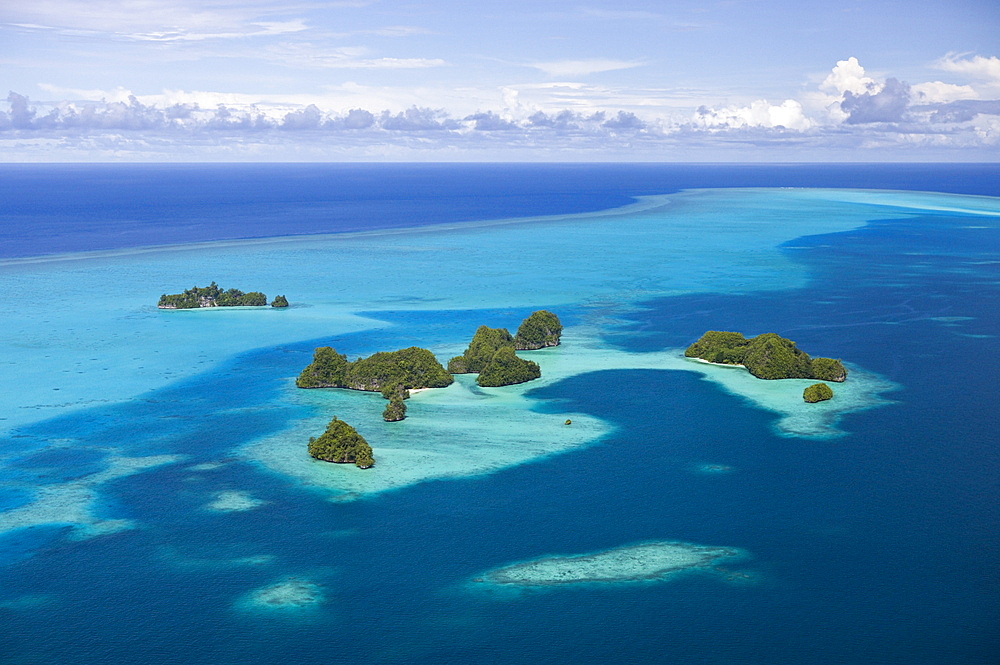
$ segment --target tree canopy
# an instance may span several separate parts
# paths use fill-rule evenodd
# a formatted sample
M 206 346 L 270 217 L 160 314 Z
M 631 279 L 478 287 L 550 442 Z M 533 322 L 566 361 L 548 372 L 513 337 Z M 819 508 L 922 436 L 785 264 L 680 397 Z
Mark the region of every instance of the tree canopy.
M 334 417 L 328 425 L 324 433 L 319 437 L 310 439 L 308 447 L 309 454 L 316 459 L 336 463 L 352 463 L 363 469 L 371 467 L 374 463 L 372 449 L 368 443 L 351 425 Z
M 208 287 L 193 287 L 179 294 L 162 294 L 159 300 L 158 307 L 164 309 L 183 309 L 209 307 L 246 306 L 267 306 L 267 299 L 264 293 L 254 291 L 245 293 L 237 289 L 224 290 L 213 281 Z
M 515 355 L 514 347 L 506 346 L 497 350 L 490 362 L 479 374 L 476 381 L 480 386 L 489 387 L 494 387 L 518 384 L 541 377 L 540 367 L 534 362 L 522 359 Z
M 482 324 L 476 331 L 469 345 L 462 355 L 451 359 L 448 364 L 448 371 L 454 374 L 459 373 L 479 373 L 492 360 L 497 350 L 504 347 L 514 348 L 514 339 L 506 328 L 490 328 Z
M 814 403 L 831 399 L 834 395 L 832 390 L 826 383 L 816 383 L 805 388 L 803 394 L 804 401 L 810 403 Z
M 840 382 L 846 379 L 847 371 L 839 360 L 827 358 L 812 358 L 806 353 L 797 348 L 796 343 L 775 333 L 764 333 L 748 340 L 739 332 L 709 331 L 686 349 L 685 356 L 699 358 L 715 363 L 744 365 L 754 376 L 764 379 L 811 378 Z
M 348 362 L 345 355 L 337 353 L 332 347 L 320 347 L 315 350 L 313 362 L 302 370 L 295 384 L 301 388 L 331 387 L 380 392 L 389 386 L 392 391 L 402 393 L 412 388 L 435 388 L 450 385 L 454 380 L 429 350 L 413 347 L 390 352 L 378 352 L 369 357 Z
M 534 312 L 521 322 L 514 339 L 515 350 L 532 350 L 559 345 L 562 331 L 562 324 L 554 313 L 544 310 L 539 310 Z

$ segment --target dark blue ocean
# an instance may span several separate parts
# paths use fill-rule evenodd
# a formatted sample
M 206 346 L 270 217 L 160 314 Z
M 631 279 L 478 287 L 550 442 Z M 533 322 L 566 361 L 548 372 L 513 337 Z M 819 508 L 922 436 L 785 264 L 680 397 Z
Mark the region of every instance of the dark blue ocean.
M 540 412 L 586 412 L 615 426 L 598 444 L 476 477 L 425 482 L 355 501 L 333 502 L 285 477 L 229 455 L 248 440 L 287 427 L 305 407 L 273 405 L 319 342 L 375 350 L 397 342 L 399 331 L 389 328 L 324 340 L 307 339 L 237 355 L 217 368 L 122 404 L 102 405 L 17 428 L 0 437 L 5 478 L 31 477 L 58 484 L 101 471 L 105 445 L 133 455 L 184 454 L 187 461 L 111 481 L 100 488 L 98 512 L 135 521 L 136 528 L 81 541 L 59 526 L 25 528 L 0 536 L 0 664 L 490 663 L 740 665 L 978 665 L 1000 661 L 1000 260 L 1000 227 L 964 224 L 961 213 L 938 212 L 877 221 L 851 231 L 793 239 L 781 251 L 809 271 L 805 288 L 742 294 L 696 293 L 646 300 L 607 332 L 606 343 L 635 353 L 685 346 L 706 330 L 772 330 L 898 383 L 893 404 L 844 417 L 842 438 L 810 441 L 779 435 L 772 426 L 776 418 L 689 372 L 611 370 L 584 374 L 532 392 Z M 306 234 L 592 211 L 623 205 L 636 196 L 707 187 L 815 187 L 914 190 L 1000 197 L 998 165 L 344 165 L 216 166 L 0 166 L 0 256 L 10 257 L 240 238 Z M 671 540 L 741 548 L 749 555 L 737 564 L 743 582 L 690 573 L 664 583 L 638 583 L 502 593 L 468 591 L 470 577 L 502 564 L 551 553 L 590 552 L 668 535 Z M 484 310 L 379 312 L 379 318 L 404 325 L 412 338 L 454 343 L 483 321 L 515 328 L 524 311 Z M 234 612 L 233 599 L 275 580 L 275 567 L 322 582 L 323 607 L 287 613 Z M 243 487 L 248 476 L 265 505 L 246 512 L 204 512 L 191 464 L 228 461 L 208 474 L 214 487 Z M 78 451 L 41 449 L 30 442 L 69 439 L 88 442 Z M 24 492 L 0 485 L 0 511 L 26 503 Z M 264 552 L 274 558 L 271 565 L 223 565 Z M 583 307 L 559 311 L 567 326 L 593 315 Z M 729 473 L 698 473 L 706 462 L 728 467 Z

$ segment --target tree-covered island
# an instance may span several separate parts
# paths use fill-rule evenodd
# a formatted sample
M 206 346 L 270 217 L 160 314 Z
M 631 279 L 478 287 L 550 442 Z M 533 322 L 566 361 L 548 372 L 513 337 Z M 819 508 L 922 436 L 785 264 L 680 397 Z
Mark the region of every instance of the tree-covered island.
M 813 403 L 828 400 L 833 398 L 834 394 L 831 388 L 826 383 L 816 383 L 805 388 L 803 392 L 803 398 L 806 403 Z
M 554 313 L 544 310 L 538 310 L 522 321 L 514 338 L 515 350 L 534 350 L 559 345 L 562 331 L 562 326 L 560 320 Z
M 755 377 L 768 380 L 794 378 L 818 379 L 823 381 L 842 382 L 846 379 L 847 371 L 839 360 L 827 358 L 812 358 L 806 353 L 797 348 L 795 343 L 774 333 L 765 333 L 749 339 L 737 332 L 709 331 L 685 350 L 685 356 L 722 364 L 742 365 Z
M 368 443 L 351 425 L 334 417 L 328 425 L 324 433 L 318 438 L 313 437 L 309 439 L 308 452 L 313 458 L 334 463 L 353 463 L 360 468 L 367 469 L 374 465 L 374 461 L 372 449 Z
M 512 336 L 506 328 L 492 328 L 482 325 L 476 331 L 469 345 L 462 355 L 452 358 L 448 363 L 448 371 L 454 374 L 465 373 L 478 373 L 477 384 L 486 387 L 498 387 L 526 382 L 541 377 L 541 372 L 537 363 L 519 358 L 514 350 L 534 350 L 559 345 L 562 327 L 556 314 L 540 309 L 522 321 L 516 335 Z
M 398 390 L 447 387 L 455 380 L 437 360 L 430 350 L 414 347 L 388 352 L 381 352 L 348 363 L 345 355 L 338 353 L 331 347 L 320 347 L 314 350 L 313 360 L 300 374 L 296 381 L 298 388 L 345 388 L 364 391 L 382 392 L 385 388 L 395 385 Z
M 216 307 L 251 306 L 259 307 L 268 305 L 267 296 L 259 291 L 245 292 L 235 289 L 224 290 L 213 281 L 208 287 L 193 287 L 179 294 L 162 294 L 158 302 L 158 309 L 186 309 Z M 285 296 L 277 296 L 271 304 L 272 307 L 288 307 L 288 302 Z

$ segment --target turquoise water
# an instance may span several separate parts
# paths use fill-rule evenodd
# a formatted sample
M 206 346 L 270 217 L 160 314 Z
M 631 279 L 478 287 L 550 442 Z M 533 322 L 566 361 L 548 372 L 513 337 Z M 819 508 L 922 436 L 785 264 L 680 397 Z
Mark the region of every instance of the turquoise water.
M 981 364 L 996 349 L 1000 198 L 871 189 L 694 189 L 645 197 L 613 210 L 346 233 L 109 250 L 0 261 L 0 287 L 12 303 L 0 332 L 3 446 L 0 456 L 0 612 L 10 629 L 0 638 L 3 662 L 274 662 L 277 658 L 335 662 L 982 662 L 997 624 L 996 535 L 996 405 L 985 389 L 998 378 L 995 364 Z M 463 376 L 450 388 L 415 394 L 403 423 L 383 424 L 378 395 L 294 389 L 293 378 L 321 343 L 354 357 L 417 344 L 445 359 L 460 352 L 478 324 L 513 328 L 529 311 L 543 307 L 559 313 L 567 327 L 562 347 L 524 354 L 542 365 L 542 380 L 504 389 L 480 389 Z M 852 374 L 831 403 L 804 405 L 801 382 L 759 382 L 737 368 L 711 367 L 682 358 L 682 347 L 709 328 L 782 333 L 813 354 L 845 358 Z M 601 557 L 603 580 L 546 587 L 489 584 L 488 571 L 632 550 L 637 543 L 665 543 L 668 551 L 739 551 L 733 558 L 652 576 L 630 556 Z M 289 296 L 288 310 L 158 311 L 158 295 L 209 282 Z M 313 462 L 303 448 L 334 414 L 350 422 L 373 444 L 377 465 L 369 470 Z

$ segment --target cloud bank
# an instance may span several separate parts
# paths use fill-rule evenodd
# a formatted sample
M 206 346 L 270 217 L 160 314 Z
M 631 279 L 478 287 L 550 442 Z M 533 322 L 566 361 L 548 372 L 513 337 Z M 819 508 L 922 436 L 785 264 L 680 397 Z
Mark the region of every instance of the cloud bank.
M 869 75 L 854 56 L 837 62 L 814 89 L 804 92 L 801 99 L 755 100 L 744 104 L 702 105 L 685 114 L 650 103 L 621 109 L 600 101 L 602 89 L 581 84 L 551 84 L 548 106 L 524 102 L 521 94 L 534 88 L 505 87 L 499 92 L 500 105 L 471 113 L 414 104 L 407 107 L 331 109 L 322 103 L 258 102 L 251 95 L 204 95 L 199 98 L 222 100 L 210 106 L 193 100 L 195 95 L 173 92 L 144 99 L 121 87 L 95 99 L 34 100 L 12 90 L 0 108 L 0 145 L 9 155 L 50 156 L 62 150 L 141 158 L 200 158 L 208 148 L 224 158 L 352 159 L 473 158 L 488 152 L 495 158 L 676 159 L 716 158 L 736 154 L 746 158 L 765 146 L 778 158 L 810 153 L 853 159 L 887 159 L 889 149 L 906 159 L 949 152 L 975 159 L 995 159 L 1000 139 L 1000 58 L 949 54 L 935 63 L 936 69 L 954 75 L 955 82 L 925 81 L 912 84 L 890 76 L 882 80 Z M 51 94 L 86 97 L 100 91 L 44 89 Z M 588 60 L 579 70 L 595 71 L 610 65 Z

